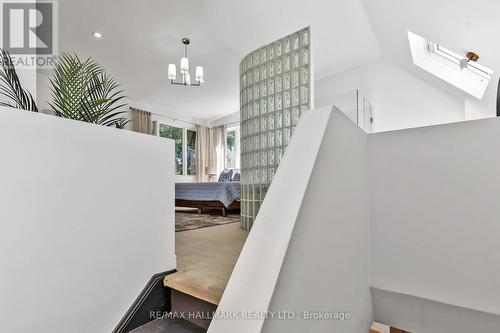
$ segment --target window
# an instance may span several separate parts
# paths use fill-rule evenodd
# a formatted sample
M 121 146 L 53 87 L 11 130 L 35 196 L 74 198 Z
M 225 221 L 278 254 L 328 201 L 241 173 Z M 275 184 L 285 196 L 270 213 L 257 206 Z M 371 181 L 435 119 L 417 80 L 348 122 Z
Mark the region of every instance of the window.
M 408 31 L 408 35 L 413 61 L 415 65 L 443 80 L 463 91 L 479 99 L 482 99 L 492 77 L 493 71 L 475 62 L 467 62 L 467 58 L 440 45 Z
M 225 168 L 230 169 L 235 169 L 233 168 L 240 169 L 240 130 L 239 126 L 237 127 L 231 127 L 226 129 L 226 155 Z
M 159 132 L 159 136 L 165 138 L 173 139 L 175 142 L 175 174 L 179 175 L 183 175 L 183 129 L 181 128 L 160 124 Z
M 186 151 L 187 171 L 187 175 L 196 175 L 196 132 L 191 130 L 187 130 L 186 133 L 187 140 L 186 147 L 187 147 Z

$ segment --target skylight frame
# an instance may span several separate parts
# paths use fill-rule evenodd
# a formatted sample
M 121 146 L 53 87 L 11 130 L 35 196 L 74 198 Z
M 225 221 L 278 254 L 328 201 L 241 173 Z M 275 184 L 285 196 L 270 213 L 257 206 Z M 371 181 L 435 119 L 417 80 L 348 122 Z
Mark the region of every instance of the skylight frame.
M 480 76 L 480 80 L 483 81 L 483 79 L 491 80 L 493 75 L 493 71 L 477 63 L 473 62 L 468 62 L 468 68 L 464 70 L 460 69 L 460 64 L 462 60 L 466 59 L 466 57 L 462 56 L 455 52 L 448 49 L 437 43 L 432 42 L 428 40 L 428 50 L 432 53 L 458 66 L 459 69 L 463 71 L 468 71 L 475 75 Z
M 429 40 L 410 31 L 407 30 L 410 49 L 413 62 L 416 66 L 428 72 L 438 78 L 448 83 L 466 93 L 480 100 L 484 97 L 486 90 L 491 83 L 493 71 L 472 61 L 468 62 L 464 69 L 463 64 L 464 60 L 467 60 L 466 55 L 462 56 Z

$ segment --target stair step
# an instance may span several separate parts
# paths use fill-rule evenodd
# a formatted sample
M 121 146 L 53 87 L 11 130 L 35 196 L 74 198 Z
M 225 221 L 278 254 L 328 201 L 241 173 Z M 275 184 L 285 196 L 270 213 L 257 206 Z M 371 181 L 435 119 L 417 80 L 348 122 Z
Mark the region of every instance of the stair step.
M 206 330 L 195 325 L 186 320 L 180 319 L 158 319 L 135 329 L 128 333 L 205 333 Z

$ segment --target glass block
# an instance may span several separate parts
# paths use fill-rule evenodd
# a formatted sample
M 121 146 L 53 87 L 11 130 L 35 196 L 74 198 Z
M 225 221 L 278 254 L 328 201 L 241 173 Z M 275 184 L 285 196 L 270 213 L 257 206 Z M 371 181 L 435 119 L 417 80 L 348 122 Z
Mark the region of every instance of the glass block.
M 307 66 L 305 66 L 301 68 L 300 77 L 301 75 L 301 84 L 308 84 L 310 79 L 309 71 L 309 67 Z
M 283 145 L 287 146 L 288 145 L 290 141 L 291 133 L 290 128 L 285 128 L 283 131 Z
M 262 48 L 261 50 L 260 48 L 260 57 L 261 63 L 262 63 L 266 62 L 267 56 L 266 48 Z
M 274 86 L 274 80 L 270 80 L 269 82 L 268 80 L 268 87 L 267 91 L 268 95 L 273 95 L 275 93 Z
M 298 68 L 300 64 L 300 57 L 299 53 L 296 52 L 292 54 L 292 68 Z
M 260 170 L 258 169 L 254 169 L 253 172 L 254 183 L 259 184 L 260 182 Z
M 275 157 L 274 150 L 272 149 L 270 150 L 268 150 L 268 163 L 269 161 L 268 165 L 275 165 L 275 159 L 274 155 Z
M 267 85 L 265 82 L 260 84 L 260 96 L 262 97 L 266 97 L 267 95 Z
M 301 66 L 308 65 L 309 63 L 309 50 L 304 48 L 300 50 L 300 56 Z
M 301 104 L 308 104 L 309 102 L 309 88 L 306 84 L 306 86 L 302 86 L 301 89 L 300 94 Z
M 268 146 L 270 147 L 274 147 L 275 140 L 275 136 L 274 132 L 269 132 L 268 139 Z
M 271 183 L 274 176 L 275 170 L 274 168 L 268 168 L 268 183 Z
M 267 151 L 262 151 L 261 154 L 261 162 L 262 166 L 267 166 L 268 164 L 267 156 Z
M 307 30 L 302 30 L 300 34 L 300 42 L 302 47 L 309 45 L 309 31 Z
M 255 84 L 253 89 L 254 89 L 253 95 L 253 99 L 256 100 L 259 98 L 259 91 L 260 93 L 259 85 L 257 84 Z
M 290 65 L 290 56 L 288 55 L 283 58 L 283 71 L 285 72 L 290 71 L 291 66 Z
M 270 96 L 269 98 L 268 96 L 268 112 L 271 113 L 275 111 L 275 105 L 274 96 Z
M 282 60 L 281 58 L 276 61 L 275 69 L 276 75 L 278 75 L 282 74 L 283 70 L 283 65 Z
M 262 117 L 261 119 L 260 117 L 261 129 L 262 132 L 267 131 L 268 126 L 267 121 L 267 117 Z
M 290 52 L 290 40 L 289 38 L 285 38 L 284 40 L 283 38 L 283 53 L 285 53 L 285 54 Z
M 242 104 L 245 105 L 246 105 L 247 101 L 247 94 L 245 89 L 242 93 Z
M 275 124 L 276 128 L 281 128 L 283 125 L 283 118 L 282 113 L 281 111 L 277 111 L 275 115 Z
M 267 121 L 268 125 L 268 129 L 270 130 L 274 130 L 275 126 L 275 122 L 274 120 L 275 116 L 276 115 L 272 114 L 268 116 L 268 120 Z
M 269 78 L 272 78 L 275 74 L 275 69 L 274 62 L 270 62 L 269 64 L 268 62 L 268 73 L 267 73 Z
M 260 72 L 259 68 L 255 68 L 253 72 L 253 75 L 254 83 L 257 83 L 260 79 Z
M 254 115 L 253 108 L 251 108 L 247 106 L 244 108 L 247 110 L 247 114 L 249 118 L 253 118 Z
M 253 72 L 251 71 L 250 70 L 247 74 L 247 84 L 249 87 L 252 83 L 253 85 Z
M 288 127 L 291 126 L 291 112 L 290 110 L 286 110 L 283 112 L 283 116 L 284 120 L 283 121 L 284 127 Z
M 291 92 L 288 90 L 284 92 L 283 97 L 283 108 L 287 109 L 291 107 Z
M 274 45 L 270 45 L 269 47 L 268 45 L 267 52 L 268 60 L 271 60 L 275 58 L 275 54 Z
M 261 134 L 260 139 L 261 149 L 266 149 L 267 147 L 267 134 L 265 133 L 263 134 Z
M 257 66 L 258 66 L 260 61 L 259 56 L 259 52 L 255 52 L 253 55 L 253 62 L 250 66 L 250 67 Z
M 261 182 L 262 184 L 266 184 L 267 182 L 267 170 L 268 169 L 265 168 L 261 169 Z
M 309 110 L 309 106 L 307 105 L 302 105 L 300 109 L 301 109 L 301 114 L 305 114 L 303 113 Z
M 279 76 L 275 78 L 275 93 L 279 93 L 282 92 L 282 78 L 283 77 Z
M 253 101 L 253 86 L 250 86 L 247 90 L 247 102 L 249 102 Z
M 258 151 L 260 146 L 260 137 L 261 136 L 257 135 L 253 137 L 254 144 L 253 145 L 254 149 L 252 150 L 257 151 Z
M 252 67 L 252 61 L 253 57 L 257 56 L 257 61 L 258 59 L 258 55 L 256 51 L 253 55 L 254 56 L 249 56 L 247 59 L 247 70 L 251 69 Z
M 259 108 L 259 102 L 257 101 L 255 101 L 253 105 L 253 113 L 255 116 L 259 116 L 260 115 Z
M 259 123 L 259 119 L 257 118 L 253 120 L 254 126 L 253 125 L 254 131 L 254 133 L 259 133 L 260 124 Z
M 300 71 L 296 70 L 292 72 L 291 79 L 291 84 L 293 88 L 298 87 L 299 85 L 299 72 Z
M 281 148 L 277 148 L 276 151 L 275 159 L 276 161 L 276 165 L 279 165 L 281 161 L 281 158 L 283 154 L 283 149 Z
M 267 113 L 267 103 L 266 99 L 261 99 L 260 102 L 260 111 L 261 115 Z
M 287 90 L 290 89 L 291 85 L 290 78 L 291 80 L 291 75 L 287 73 L 288 74 L 283 75 L 283 90 Z
M 275 136 L 276 146 L 279 147 L 283 145 L 282 134 L 282 130 L 276 130 L 275 132 Z
M 296 34 L 291 37 L 292 40 L 291 45 L 292 43 L 292 47 L 295 51 L 296 50 L 299 48 L 299 36 Z
M 294 107 L 299 105 L 300 103 L 300 99 L 299 90 L 300 89 L 296 88 L 292 90 L 292 106 Z
M 260 78 L 261 80 L 265 80 L 267 77 L 267 69 L 266 65 L 264 65 L 260 67 Z
M 243 88 L 246 88 L 247 84 L 247 75 L 245 74 L 243 74 L 242 79 L 243 84 Z
M 283 104 L 283 95 L 280 93 L 279 93 L 275 95 L 275 107 L 276 111 L 278 111 L 282 110 Z
M 300 110 L 297 108 L 293 108 L 292 111 L 292 125 L 295 126 L 296 126 L 300 117 Z
M 282 46 L 281 42 L 276 42 L 275 44 L 275 48 L 276 56 L 279 57 L 282 55 Z

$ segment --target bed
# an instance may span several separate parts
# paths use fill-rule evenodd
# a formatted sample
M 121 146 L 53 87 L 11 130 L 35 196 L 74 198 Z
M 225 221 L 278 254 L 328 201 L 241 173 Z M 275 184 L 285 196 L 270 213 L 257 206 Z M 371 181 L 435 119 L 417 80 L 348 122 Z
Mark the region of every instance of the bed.
M 230 181 L 232 182 L 212 182 L 190 183 L 175 183 L 175 203 L 176 207 L 182 207 L 197 208 L 200 213 L 205 209 L 216 209 L 220 210 L 223 216 L 226 216 L 227 211 L 230 210 L 240 209 L 240 199 L 241 195 L 240 186 L 240 182 Z

